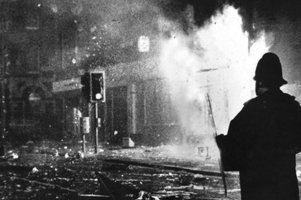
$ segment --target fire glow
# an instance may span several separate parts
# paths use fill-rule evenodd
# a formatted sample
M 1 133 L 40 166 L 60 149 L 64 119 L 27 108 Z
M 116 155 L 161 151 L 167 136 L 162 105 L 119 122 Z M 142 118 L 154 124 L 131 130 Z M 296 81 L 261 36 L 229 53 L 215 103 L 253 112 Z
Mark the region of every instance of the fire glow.
M 254 87 L 253 77 L 257 61 L 269 48 L 266 43 L 265 33 L 261 33 L 255 41 L 250 41 L 248 33 L 242 30 L 243 21 L 237 10 L 231 6 L 226 5 L 222 11 L 218 12 L 201 28 L 194 27 L 189 34 L 185 34 L 180 31 L 172 31 L 172 36 L 167 39 L 162 39 L 162 46 L 160 58 L 160 70 L 169 83 L 173 104 L 178 113 L 179 122 L 185 131 L 184 136 L 200 136 L 203 138 L 199 145 L 215 146 L 213 138 L 213 131 L 215 131 L 210 118 L 207 97 L 210 99 L 212 106 L 212 111 L 218 133 L 226 133 L 229 122 L 242 107 L 244 102 L 251 98 Z

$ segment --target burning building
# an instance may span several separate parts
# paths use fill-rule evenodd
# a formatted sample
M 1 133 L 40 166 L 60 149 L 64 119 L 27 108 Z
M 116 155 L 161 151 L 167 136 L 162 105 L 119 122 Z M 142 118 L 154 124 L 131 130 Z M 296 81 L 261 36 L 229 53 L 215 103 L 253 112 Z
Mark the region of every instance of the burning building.
M 263 53 L 271 50 L 279 54 L 287 68 L 284 72 L 292 82 L 286 89 L 291 90 L 300 99 L 300 95 L 297 76 L 298 72 L 291 67 L 299 62 L 297 53 L 289 59 L 286 52 L 297 52 L 299 42 L 290 48 L 300 31 L 284 18 L 272 23 L 260 15 L 255 2 L 252 7 L 248 4 L 242 5 L 234 2 L 240 9 L 221 1 L 188 2 L 176 1 L 109 1 L 88 1 L 81 0 L 72 2 L 64 1 L 46 1 L 33 3 L 39 15 L 25 23 L 26 30 L 34 35 L 24 42 L 22 48 L 13 43 L 10 48 L 16 47 L 11 57 L 11 71 L 20 72 L 21 67 L 29 76 L 16 77 L 11 75 L 2 78 L 2 84 L 9 80 L 9 95 L 5 97 L 9 99 L 10 117 L 3 117 L 9 121 L 8 125 L 11 130 L 20 125 L 16 121 L 23 121 L 27 127 L 30 123 L 26 120 L 27 112 L 31 115 L 38 111 L 38 121 L 52 112 L 55 123 L 40 125 L 48 128 L 50 132 L 55 129 L 65 138 L 80 137 L 80 118 L 89 114 L 90 108 L 81 91 L 80 77 L 86 72 L 104 71 L 106 75 L 106 101 L 99 104 L 98 109 L 101 124 L 99 140 L 122 146 L 122 138 L 131 138 L 137 144 L 155 145 L 173 143 L 187 144 L 191 146 L 214 146 L 213 133 L 226 133 L 229 122 L 247 100 L 254 95 L 253 77 L 256 63 Z M 2 32 L 3 39 L 7 36 L 22 39 L 23 32 L 19 31 L 18 37 L 13 33 Z M 37 73 L 33 73 L 31 69 L 22 68 L 21 62 L 32 68 L 37 65 Z M 25 53 L 29 46 L 33 53 L 26 57 Z M 20 62 L 17 58 L 24 54 L 24 61 Z M 38 58 L 36 65 L 29 62 Z M 288 31 L 281 35 L 284 30 L 295 30 L 294 32 Z M 6 59 L 3 48 L 2 59 Z M 37 49 L 33 42 L 38 40 Z M 22 17 L 14 16 L 14 20 Z M 50 122 L 49 118 L 43 122 Z M 6 65 L 2 65 L 3 71 Z M 5 112 L 2 106 L 3 116 Z

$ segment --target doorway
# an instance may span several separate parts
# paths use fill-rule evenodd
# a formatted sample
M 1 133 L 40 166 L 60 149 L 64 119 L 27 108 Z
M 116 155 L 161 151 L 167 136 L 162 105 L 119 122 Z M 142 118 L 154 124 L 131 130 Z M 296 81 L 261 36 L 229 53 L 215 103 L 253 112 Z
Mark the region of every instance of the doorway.
M 127 88 L 126 86 L 123 86 L 119 87 L 111 88 L 107 89 L 107 128 L 108 142 L 113 145 L 122 145 L 122 138 L 128 136 L 127 131 Z

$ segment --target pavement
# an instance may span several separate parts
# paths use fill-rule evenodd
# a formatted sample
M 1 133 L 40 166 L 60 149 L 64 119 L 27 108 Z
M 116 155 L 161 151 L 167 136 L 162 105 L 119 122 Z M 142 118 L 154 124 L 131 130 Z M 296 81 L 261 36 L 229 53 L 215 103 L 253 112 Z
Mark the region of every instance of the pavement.
M 15 161 L 17 165 L 43 165 L 48 164 L 60 158 L 79 157 L 84 158 L 94 157 L 96 158 L 110 160 L 119 160 L 131 162 L 142 163 L 156 165 L 161 165 L 177 167 L 193 171 L 204 171 L 220 174 L 220 170 L 216 156 L 210 153 L 200 153 L 194 148 L 187 145 L 165 145 L 154 147 L 139 146 L 130 148 L 124 148 L 116 146 L 103 145 L 99 144 L 97 156 L 94 152 L 94 146 L 90 145 L 87 145 L 86 152 L 83 154 L 80 141 L 62 141 L 57 142 L 51 141 L 41 141 L 37 142 L 29 141 L 26 144 L 15 147 L 9 147 L 7 153 L 6 157 L 11 158 L 17 155 L 17 159 L 10 159 Z
M 0 199 L 41 199 L 41 197 L 48 199 L 166 199 L 239 199 L 239 187 L 237 173 L 227 173 L 228 198 L 224 198 L 224 188 L 217 160 L 208 153 L 196 151 L 189 146 L 167 145 L 152 147 L 140 146 L 132 148 L 123 148 L 115 146 L 99 145 L 97 156 L 94 152 L 94 147 L 88 145 L 85 154 L 81 150 L 81 143 L 72 141 L 43 141 L 37 142 L 29 141 L 25 144 L 15 147 L 10 147 L 8 152 L 0 161 L 0 177 L 3 181 L 0 185 Z
M 139 146 L 131 148 L 124 148 L 102 144 L 98 147 L 98 154 L 94 154 L 94 147 L 88 144 L 86 153 L 81 152 L 81 143 L 76 141 L 61 141 L 57 142 L 51 141 L 41 141 L 37 142 L 29 141 L 25 144 L 16 147 L 8 146 L 6 155 L 0 158 L 0 192 L 0 199 L 87 199 L 162 199 L 190 199 L 211 200 L 215 199 L 240 200 L 238 173 L 226 172 L 227 197 L 224 196 L 224 184 L 222 180 L 217 158 L 214 151 L 204 152 L 190 146 L 180 145 L 164 145 L 156 147 Z M 301 182 L 301 155 L 297 154 L 297 179 Z

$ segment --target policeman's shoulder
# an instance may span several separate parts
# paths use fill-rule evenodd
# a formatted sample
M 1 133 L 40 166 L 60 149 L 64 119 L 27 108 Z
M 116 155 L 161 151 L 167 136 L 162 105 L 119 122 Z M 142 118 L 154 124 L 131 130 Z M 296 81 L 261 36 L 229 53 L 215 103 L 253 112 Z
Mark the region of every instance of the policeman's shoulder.
M 300 107 L 300 103 L 296 100 L 296 97 L 285 93 L 283 94 L 284 96 L 287 100 L 289 102 L 295 106 Z
M 254 97 L 256 98 L 253 98 L 249 100 L 244 103 L 244 106 L 248 106 L 256 104 L 259 102 L 258 99 L 258 97 Z

